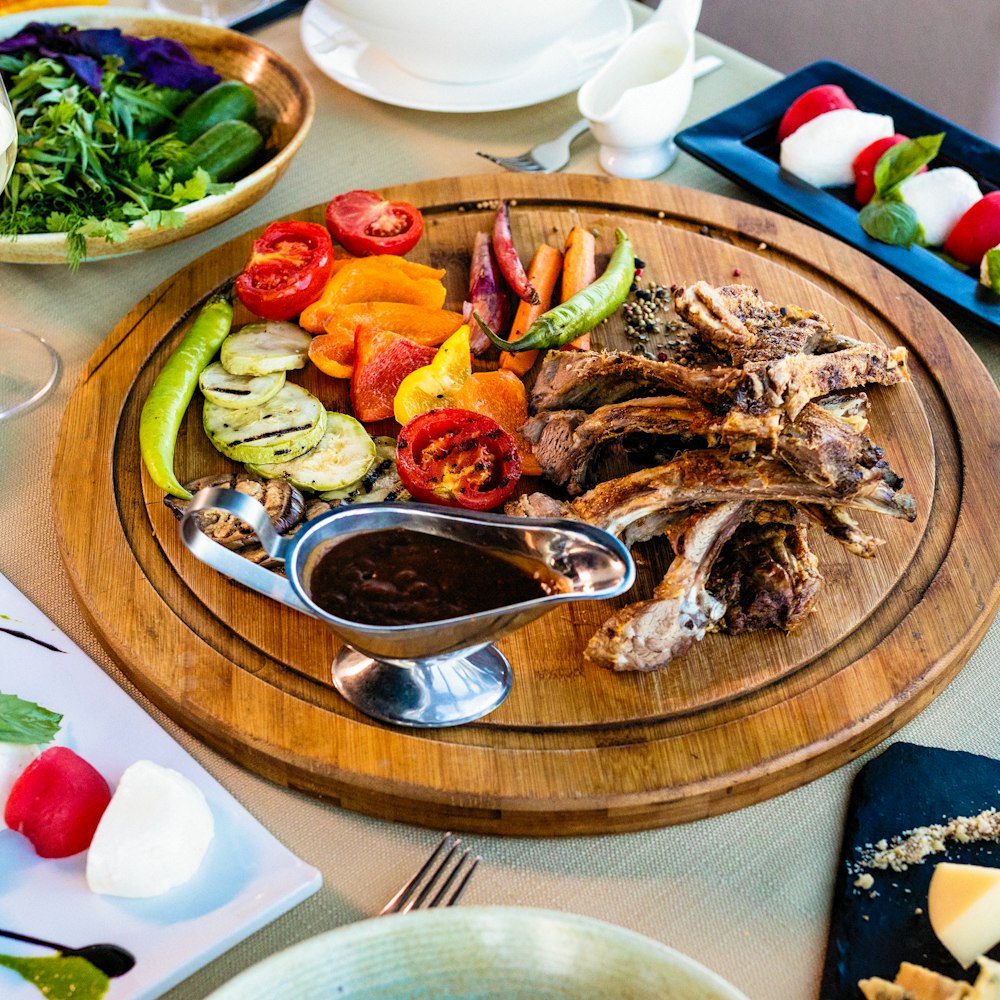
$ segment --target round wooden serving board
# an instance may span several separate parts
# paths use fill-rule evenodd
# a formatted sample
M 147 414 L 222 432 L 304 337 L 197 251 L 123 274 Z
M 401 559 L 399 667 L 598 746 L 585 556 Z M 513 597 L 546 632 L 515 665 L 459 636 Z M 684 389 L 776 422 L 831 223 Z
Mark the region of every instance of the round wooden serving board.
M 514 691 L 498 710 L 473 725 L 429 732 L 385 726 L 358 714 L 333 689 L 327 672 L 338 642 L 321 624 L 239 587 L 198 562 L 180 543 L 176 522 L 141 467 L 137 436 L 139 410 L 153 379 L 204 298 L 245 263 L 254 232 L 213 251 L 169 279 L 122 320 L 91 360 L 66 410 L 53 477 L 57 528 L 65 565 L 92 626 L 129 678 L 165 712 L 208 744 L 273 781 L 317 794 L 363 813 L 432 826 L 521 835 L 604 833 L 676 823 L 744 806 L 821 776 L 875 744 L 929 703 L 955 675 L 982 637 L 1000 602 L 1000 504 L 996 476 L 998 394 L 991 378 L 956 330 L 920 295 L 869 258 L 805 226 L 750 205 L 690 190 L 587 176 L 522 176 L 503 174 L 428 182 L 391 189 L 385 196 L 414 202 L 426 213 L 426 235 L 411 257 L 448 268 L 449 308 L 462 307 L 474 234 L 490 226 L 496 199 L 511 199 L 515 240 L 524 258 L 544 239 L 559 247 L 573 223 L 596 229 L 600 255 L 610 252 L 615 224 L 625 228 L 646 265 L 645 278 L 660 284 L 745 281 L 773 301 L 817 309 L 850 335 L 908 347 L 912 383 L 870 390 L 872 435 L 918 501 L 915 524 L 862 513 L 862 526 L 887 540 L 873 561 L 854 557 L 816 529 L 810 535 L 826 581 L 815 612 L 797 632 L 710 637 L 658 674 L 612 673 L 584 662 L 581 650 L 602 620 L 623 602 L 568 604 L 498 644 L 514 667 Z M 197 399 L 178 440 L 176 467 L 182 481 L 229 468 L 202 433 Z M 629 600 L 647 597 L 669 562 L 669 547 L 662 540 L 641 546 L 639 580 Z M 308 369 L 294 375 L 333 408 L 347 408 L 344 385 Z M 629 347 L 620 317 L 613 317 L 594 337 L 601 346 Z M 322 205 L 296 216 L 322 222 Z

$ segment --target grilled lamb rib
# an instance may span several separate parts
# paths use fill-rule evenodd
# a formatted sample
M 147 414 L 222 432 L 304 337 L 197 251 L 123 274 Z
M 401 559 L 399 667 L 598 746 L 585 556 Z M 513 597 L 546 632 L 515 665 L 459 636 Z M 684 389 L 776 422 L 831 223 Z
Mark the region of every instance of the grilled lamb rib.
M 869 384 L 891 385 L 908 379 L 905 348 L 888 349 L 882 344 L 864 342 L 836 332 L 828 321 L 816 313 L 790 306 L 780 307 L 763 299 L 756 289 L 741 284 L 715 288 L 702 280 L 686 287 L 674 286 L 674 308 L 703 341 L 747 374 L 734 400 L 740 408 L 753 412 L 760 403 L 773 408 L 783 408 L 793 420 L 809 400 L 833 392 Z
M 752 518 L 742 523 L 713 566 L 707 589 L 726 606 L 723 622 L 726 631 L 734 634 L 774 627 L 792 631 L 812 612 L 822 581 L 815 554 L 808 548 L 806 516 L 792 504 L 759 504 Z
M 789 504 L 739 501 L 703 507 L 679 519 L 667 532 L 676 557 L 650 600 L 630 604 L 605 621 L 586 647 L 586 656 L 596 664 L 616 670 L 658 671 L 710 632 L 722 629 L 735 633 L 777 627 L 789 631 L 797 627 L 812 610 L 822 582 L 815 556 L 808 548 L 805 517 Z
M 709 573 L 724 544 L 754 508 L 747 500 L 721 503 L 689 513 L 667 532 L 676 556 L 650 600 L 630 604 L 605 621 L 589 642 L 584 655 L 593 662 L 618 671 L 629 670 L 651 671 L 659 669 L 688 649 L 722 618 L 727 606 L 706 590 Z
M 715 445 L 721 441 L 730 444 L 731 456 L 743 460 L 753 456 L 759 440 L 743 437 L 732 441 L 728 419 L 719 419 L 698 403 L 676 395 L 624 401 L 599 408 L 592 415 L 580 410 L 543 411 L 528 420 L 522 430 L 549 480 L 566 488 L 570 495 L 579 495 L 587 489 L 590 469 L 601 448 L 610 441 L 638 435 L 664 438 L 675 452 L 678 446 Z M 880 478 L 898 490 L 903 480 L 890 468 L 881 451 L 858 428 L 867 426 L 865 398 L 829 397 L 821 403 L 809 403 L 795 422 L 783 421 L 773 453 L 803 475 L 845 497 L 870 480 Z M 751 433 L 753 424 L 739 429 Z
M 585 521 L 619 535 L 634 521 L 656 512 L 730 500 L 774 500 L 867 510 L 910 521 L 916 520 L 915 502 L 912 496 L 900 492 L 880 477 L 864 482 L 850 497 L 840 497 L 830 490 L 801 476 L 783 463 L 759 457 L 746 461 L 734 461 L 724 448 L 685 451 L 667 463 L 601 483 L 585 494 L 558 507 L 560 515 Z M 529 495 L 507 506 L 510 513 L 533 516 L 539 504 L 551 513 L 554 509 L 550 498 L 537 502 Z

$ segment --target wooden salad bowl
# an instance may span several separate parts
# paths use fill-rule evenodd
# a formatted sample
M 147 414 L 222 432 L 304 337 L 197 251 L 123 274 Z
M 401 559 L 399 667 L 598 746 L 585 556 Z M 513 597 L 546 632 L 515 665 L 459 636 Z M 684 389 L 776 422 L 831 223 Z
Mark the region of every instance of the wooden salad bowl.
M 266 160 L 257 169 L 235 182 L 228 193 L 210 196 L 178 209 L 185 217 L 183 226 L 151 229 L 141 222 L 131 226 L 123 242 L 110 243 L 101 238 L 87 239 L 86 260 L 113 257 L 161 246 L 202 232 L 242 212 L 266 194 L 281 177 L 304 142 L 315 115 L 315 99 L 308 81 L 292 64 L 254 38 L 225 28 L 191 21 L 103 10 L 81 8 L 65 12 L 58 19 L 83 28 L 118 27 L 124 34 L 142 37 L 167 36 L 187 46 L 197 60 L 212 66 L 225 79 L 240 79 L 254 89 L 258 106 L 256 123 L 264 133 Z M 49 264 L 66 262 L 67 254 L 65 233 L 43 233 L 0 239 L 0 262 Z M 30 20 L 55 20 L 52 12 L 33 12 L 0 21 L 0 35 L 7 37 Z
M 748 805 L 825 774 L 882 740 L 931 701 L 955 675 L 985 633 L 1000 603 L 1000 488 L 992 472 L 1000 444 L 1000 393 L 958 331 L 929 302 L 872 259 L 813 229 L 755 206 L 668 185 L 563 174 L 464 177 L 399 186 L 383 193 L 421 207 L 428 225 L 411 258 L 447 269 L 448 308 L 462 307 L 475 232 L 491 225 L 496 199 L 517 200 L 510 219 L 521 254 L 545 240 L 559 246 L 574 223 L 597 230 L 601 268 L 617 225 L 626 230 L 657 284 L 731 283 L 736 271 L 771 301 L 816 309 L 847 335 L 907 348 L 911 382 L 870 389 L 872 435 L 917 501 L 915 522 L 861 514 L 862 527 L 886 539 L 875 559 L 859 559 L 817 529 L 809 532 L 825 581 L 814 613 L 796 630 L 710 635 L 659 672 L 618 674 L 587 662 L 582 651 L 600 624 L 621 604 L 648 597 L 673 556 L 663 538 L 637 546 L 638 581 L 626 597 L 565 605 L 497 643 L 514 668 L 512 693 L 497 710 L 469 725 L 417 731 L 379 723 L 359 713 L 334 690 L 329 667 L 341 644 L 323 624 L 241 587 L 196 560 L 181 542 L 177 522 L 140 463 L 138 416 L 153 380 L 206 296 L 243 266 L 254 231 L 218 247 L 173 275 L 125 316 L 90 360 L 66 409 L 53 476 L 55 526 L 69 579 L 96 634 L 127 676 L 169 716 L 211 746 L 261 775 L 368 814 L 432 826 L 519 835 L 607 833 L 681 822 Z M 175 468 L 182 482 L 232 467 L 205 438 L 197 400 L 189 408 L 177 445 Z M 309 367 L 293 375 L 333 408 L 348 408 L 346 385 Z M 630 349 L 620 314 L 593 332 L 594 346 Z M 297 218 L 322 222 L 322 204 L 295 213 Z

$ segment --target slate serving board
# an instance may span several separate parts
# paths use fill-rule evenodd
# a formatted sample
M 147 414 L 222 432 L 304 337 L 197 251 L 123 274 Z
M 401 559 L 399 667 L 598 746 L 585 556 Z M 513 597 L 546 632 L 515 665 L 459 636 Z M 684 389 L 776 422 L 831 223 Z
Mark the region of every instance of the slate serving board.
M 833 898 L 830 933 L 819 1000 L 848 1000 L 862 995 L 856 986 L 859 979 L 876 976 L 892 981 L 902 961 L 919 964 L 950 977 L 973 981 L 979 967 L 964 970 L 937 939 L 927 916 L 927 891 L 936 862 L 944 861 L 1000 867 L 1000 844 L 989 841 L 961 844 L 949 840 L 946 851 L 934 854 L 904 871 L 869 869 L 875 880 L 870 890 L 855 887 L 856 863 L 866 846 L 911 830 L 961 816 L 972 816 L 990 808 L 1000 808 L 1000 760 L 962 751 L 954 751 L 899 742 L 861 768 L 852 787 Z M 988 954 L 1000 960 L 1000 946 Z

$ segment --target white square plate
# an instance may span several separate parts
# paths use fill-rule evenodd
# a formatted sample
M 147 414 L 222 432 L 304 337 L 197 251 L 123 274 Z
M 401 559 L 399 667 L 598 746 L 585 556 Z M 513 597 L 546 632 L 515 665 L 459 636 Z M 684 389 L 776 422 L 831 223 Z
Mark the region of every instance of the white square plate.
M 199 872 L 188 884 L 152 899 L 127 899 L 91 894 L 85 880 L 85 852 L 63 860 L 40 859 L 23 835 L 0 829 L 0 927 L 74 947 L 103 942 L 118 944 L 136 955 L 136 967 L 112 982 L 106 1000 L 137 1000 L 156 997 L 319 889 L 322 875 L 287 850 L 96 664 L 0 574 L 0 692 L 16 695 L 64 715 L 55 743 L 69 746 L 95 767 L 114 789 L 126 766 L 141 758 L 178 770 L 196 784 L 205 795 L 215 818 L 216 834 Z M 11 971 L 0 966 L 0 995 L 6 1000 L 39 1000 L 40 992 Z M 0 954 L 40 956 L 51 953 L 0 937 Z M 12 633 L 22 633 L 55 647 L 58 652 Z

